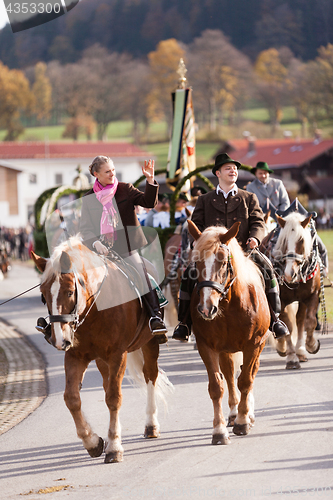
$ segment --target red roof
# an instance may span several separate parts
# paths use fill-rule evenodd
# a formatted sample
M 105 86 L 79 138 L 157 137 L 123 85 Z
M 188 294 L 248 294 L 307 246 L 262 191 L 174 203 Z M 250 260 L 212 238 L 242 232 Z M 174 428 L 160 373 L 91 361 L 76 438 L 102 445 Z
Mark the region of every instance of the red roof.
M 48 143 L 42 142 L 0 142 L 0 159 L 30 158 L 70 158 L 87 157 L 92 158 L 98 155 L 104 155 L 112 157 L 147 157 L 148 153 L 137 146 L 133 144 L 125 142 L 106 142 L 101 141 L 97 142 L 75 142 L 71 143 L 65 142 L 52 142 Z
M 246 165 L 255 166 L 258 161 L 263 161 L 267 162 L 269 166 L 276 168 L 295 167 L 303 165 L 330 150 L 333 149 L 333 140 L 297 140 L 284 139 L 280 140 L 255 140 L 255 150 L 250 152 L 249 151 L 247 142 L 243 140 L 237 141 L 229 141 L 232 146 L 234 145 L 236 150 L 230 153 L 233 159 L 237 160 Z M 241 147 L 237 147 L 241 142 Z

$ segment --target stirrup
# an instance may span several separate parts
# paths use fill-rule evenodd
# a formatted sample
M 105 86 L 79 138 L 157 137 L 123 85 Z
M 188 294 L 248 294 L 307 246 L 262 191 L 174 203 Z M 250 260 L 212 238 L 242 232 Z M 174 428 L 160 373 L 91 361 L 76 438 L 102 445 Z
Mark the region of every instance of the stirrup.
M 275 339 L 279 339 L 284 337 L 286 335 L 291 335 L 287 326 L 281 319 L 276 319 L 278 320 L 274 321 L 270 329 L 273 332 Z
M 153 335 L 164 333 L 168 332 L 167 331 L 167 329 L 163 320 L 163 319 L 157 316 L 152 316 L 149 320 L 149 327 Z M 151 322 L 155 320 L 159 321 L 160 325 L 161 325 L 159 328 L 153 329 L 151 323 Z
M 176 340 L 179 340 L 183 342 L 188 342 L 190 335 L 190 330 L 187 324 L 180 322 L 179 322 L 174 331 L 172 338 Z

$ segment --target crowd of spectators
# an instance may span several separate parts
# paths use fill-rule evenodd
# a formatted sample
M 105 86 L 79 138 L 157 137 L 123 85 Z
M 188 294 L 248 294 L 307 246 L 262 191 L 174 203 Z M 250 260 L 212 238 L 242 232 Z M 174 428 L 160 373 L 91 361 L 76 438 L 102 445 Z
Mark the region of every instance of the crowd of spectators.
M 0 227 L 0 244 L 2 249 L 5 250 L 8 256 L 13 259 L 19 259 L 24 262 L 30 258 L 30 253 L 34 246 L 33 241 L 33 228 L 29 225 L 26 227 L 18 228 L 14 228 Z

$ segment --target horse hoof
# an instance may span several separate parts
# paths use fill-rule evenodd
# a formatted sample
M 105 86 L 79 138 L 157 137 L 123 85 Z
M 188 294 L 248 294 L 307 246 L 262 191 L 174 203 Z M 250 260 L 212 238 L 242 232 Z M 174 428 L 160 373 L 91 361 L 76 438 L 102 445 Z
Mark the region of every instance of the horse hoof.
M 214 434 L 212 437 L 212 445 L 227 445 L 231 443 L 230 438 L 226 435 L 220 433 L 218 434 Z
M 286 357 L 287 354 L 285 350 L 285 352 L 277 350 L 276 349 L 277 354 L 281 357 Z
M 307 345 L 306 344 L 306 349 L 309 354 L 314 354 L 318 353 L 318 352 L 320 349 L 320 342 L 318 338 L 317 340 L 317 346 L 314 351 L 310 351 Z
M 308 362 L 308 359 L 306 355 L 302 354 L 297 354 L 297 356 L 299 360 L 299 362 Z
M 157 427 L 155 426 L 150 425 L 145 427 L 144 438 L 158 438 L 160 435 L 160 433 Z
M 99 457 L 103 453 L 104 447 L 104 442 L 102 438 L 100 436 L 98 445 L 94 448 L 87 450 L 90 456 L 93 458 Z
M 233 433 L 239 436 L 249 434 L 251 426 L 250 424 L 239 424 L 235 423 L 233 429 Z
M 286 363 L 286 368 L 287 370 L 291 370 L 300 369 L 301 367 L 300 363 L 297 361 L 290 361 Z
M 234 416 L 229 416 L 228 421 L 227 427 L 233 427 L 235 423 L 236 415 L 232 415 Z
M 121 451 L 115 451 L 113 452 L 107 453 L 105 457 L 104 463 L 115 463 L 122 462 L 123 460 L 123 452 Z

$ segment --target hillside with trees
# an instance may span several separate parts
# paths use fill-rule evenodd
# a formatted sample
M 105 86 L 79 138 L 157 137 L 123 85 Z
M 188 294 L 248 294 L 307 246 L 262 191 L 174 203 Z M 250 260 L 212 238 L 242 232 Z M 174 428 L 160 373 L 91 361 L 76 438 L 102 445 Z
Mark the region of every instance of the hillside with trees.
M 333 42 L 333 2 L 329 0 L 153 0 L 82 0 L 70 13 L 43 25 L 28 30 L 13 34 L 9 25 L 0 31 L 0 60 L 10 68 L 25 68 L 41 61 L 47 62 L 56 60 L 63 64 L 76 62 L 81 59 L 84 51 L 97 43 L 110 52 L 125 53 L 135 58 L 142 58 L 152 51 L 160 41 L 173 38 L 184 44 L 190 44 L 206 30 L 220 30 L 234 47 L 250 58 L 254 62 L 260 52 L 272 48 L 288 47 L 297 58 L 307 61 L 316 57 L 318 48 Z
M 188 71 L 188 83 L 193 89 L 196 121 L 200 131 L 206 130 L 205 138 L 214 140 L 227 136 L 226 129 L 234 136 L 239 136 L 239 126 L 244 130 L 246 110 L 250 111 L 251 106 L 264 108 L 267 113 L 265 133 L 255 132 L 258 137 L 274 136 L 279 133 L 286 109 L 293 109 L 294 122 L 303 137 L 324 125 L 330 136 L 333 129 L 333 44 L 320 47 L 316 59 L 305 62 L 295 56 L 287 47 L 266 49 L 260 52 L 254 62 L 230 43 L 227 37 L 219 30 L 206 30 L 189 44 L 184 44 L 173 38 L 161 41 L 145 58 L 135 58 L 125 53 L 111 52 L 99 44 L 87 48 L 76 62 L 61 63 L 58 59 L 45 63 L 40 61 L 24 70 L 12 69 L 0 62 L 0 127 L 5 131 L 2 140 L 15 140 L 21 136 L 24 124 L 29 126 L 64 125 L 63 138 L 78 140 L 82 133 L 86 139 L 105 139 L 107 130 L 111 123 L 126 120 L 132 124 L 132 138 L 137 143 L 147 142 L 149 128 L 152 123 L 165 122 L 170 131 L 171 119 L 171 93 L 177 86 L 178 80 L 177 69 L 180 58 L 184 58 Z

